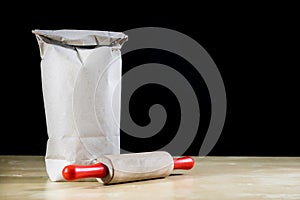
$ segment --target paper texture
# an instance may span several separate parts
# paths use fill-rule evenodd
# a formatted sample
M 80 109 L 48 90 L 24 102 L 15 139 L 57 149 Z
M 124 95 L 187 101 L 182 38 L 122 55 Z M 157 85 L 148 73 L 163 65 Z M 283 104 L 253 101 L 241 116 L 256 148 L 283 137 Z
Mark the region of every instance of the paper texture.
M 107 166 L 108 172 L 107 176 L 101 179 L 97 178 L 98 182 L 102 182 L 105 184 L 109 184 L 142 180 L 148 179 L 165 177 L 171 174 L 173 170 L 174 164 L 172 156 L 168 153 L 163 151 L 158 151 L 154 152 L 150 152 L 129 154 L 113 155 L 107 155 L 97 159 L 97 162 L 100 162 Z
M 43 30 L 34 30 L 33 32 L 36 36 L 39 44 L 41 57 L 42 84 L 47 125 L 48 137 L 47 147 L 45 160 L 48 174 L 51 181 L 60 181 L 64 180 L 61 173 L 63 168 L 67 165 L 72 164 L 88 165 L 94 162 L 96 158 L 106 154 L 120 154 L 120 132 L 119 126 L 120 122 L 121 72 L 121 56 L 120 49 L 123 43 L 127 41 L 127 36 L 122 33 L 98 31 L 70 30 L 59 30 L 55 31 Z

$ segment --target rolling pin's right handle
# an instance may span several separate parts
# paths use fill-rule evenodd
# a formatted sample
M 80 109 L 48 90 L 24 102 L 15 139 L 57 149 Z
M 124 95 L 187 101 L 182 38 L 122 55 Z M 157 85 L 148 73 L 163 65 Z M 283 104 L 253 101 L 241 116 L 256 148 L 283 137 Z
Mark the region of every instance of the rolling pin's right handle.
M 192 169 L 194 165 L 194 160 L 193 158 L 189 156 L 185 156 L 185 157 L 178 158 L 174 158 L 174 168 L 172 169 L 177 170 L 175 169 L 187 170 Z

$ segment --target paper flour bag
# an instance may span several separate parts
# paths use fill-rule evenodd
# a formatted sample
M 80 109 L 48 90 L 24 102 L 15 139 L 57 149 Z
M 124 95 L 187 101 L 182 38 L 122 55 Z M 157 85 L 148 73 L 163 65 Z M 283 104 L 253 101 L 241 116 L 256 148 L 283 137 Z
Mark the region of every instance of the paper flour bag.
M 58 181 L 63 180 L 61 173 L 64 166 L 71 164 L 80 164 L 84 165 L 93 163 L 96 158 L 106 154 L 120 154 L 120 106 L 121 90 L 120 86 L 121 76 L 121 56 L 120 49 L 127 40 L 127 36 L 122 33 L 114 32 L 75 30 L 59 30 L 55 31 L 43 30 L 34 30 L 33 32 L 37 38 L 40 50 L 41 59 L 42 84 L 47 125 L 48 137 L 47 148 L 45 157 L 47 173 L 52 181 Z

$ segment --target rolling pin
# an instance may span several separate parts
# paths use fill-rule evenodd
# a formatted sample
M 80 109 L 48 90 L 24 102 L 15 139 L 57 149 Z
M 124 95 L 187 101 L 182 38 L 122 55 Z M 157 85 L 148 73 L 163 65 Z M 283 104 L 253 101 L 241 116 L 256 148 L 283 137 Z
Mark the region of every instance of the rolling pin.
M 111 155 L 107 155 L 97 159 L 97 163 L 95 164 L 85 166 L 75 165 L 68 165 L 63 169 L 62 174 L 65 179 L 69 181 L 84 178 L 97 178 L 98 182 L 102 182 L 105 184 L 110 184 L 142 180 L 166 177 L 170 175 L 174 169 L 181 169 L 186 170 L 191 169 L 194 165 L 194 161 L 192 157 L 187 156 L 180 158 L 173 158 L 168 152 L 162 151 L 154 151 L 156 152 L 135 153 L 129 154 Z

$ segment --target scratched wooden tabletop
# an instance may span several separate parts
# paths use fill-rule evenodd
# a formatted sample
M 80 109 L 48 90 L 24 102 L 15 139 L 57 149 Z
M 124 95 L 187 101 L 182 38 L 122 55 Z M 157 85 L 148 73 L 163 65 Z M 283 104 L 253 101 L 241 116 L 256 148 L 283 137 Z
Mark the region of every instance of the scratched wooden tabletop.
M 38 156 L 0 156 L 0 200 L 13 199 L 48 199 L 63 200 L 102 199 L 139 199 L 144 200 L 149 199 L 154 200 L 163 199 L 167 200 L 176 199 L 180 200 L 189 199 L 262 199 L 300 199 L 300 157 L 194 157 L 196 162 L 194 168 L 189 171 L 175 171 L 172 175 L 162 179 L 135 182 L 105 186 L 97 181 L 79 182 L 50 182 L 45 171 L 44 157 Z

